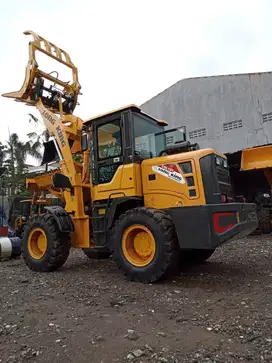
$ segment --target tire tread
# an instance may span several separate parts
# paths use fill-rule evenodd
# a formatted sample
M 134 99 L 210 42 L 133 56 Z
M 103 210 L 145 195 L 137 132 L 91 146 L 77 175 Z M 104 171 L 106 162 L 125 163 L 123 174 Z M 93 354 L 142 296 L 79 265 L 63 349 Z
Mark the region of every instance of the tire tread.
M 116 262 L 119 269 L 123 269 L 124 274 L 129 280 L 139 282 L 150 283 L 159 280 L 174 270 L 174 266 L 176 261 L 177 245 L 178 245 L 171 217 L 161 210 L 150 209 L 152 208 L 139 207 L 128 211 L 121 215 L 114 225 L 112 232 L 112 259 Z M 145 273 L 141 273 L 138 269 L 131 268 L 130 270 L 126 269 L 124 271 L 124 263 L 122 262 L 123 256 L 120 255 L 118 245 L 121 242 L 115 239 L 118 234 L 118 230 L 120 226 L 129 220 L 134 221 L 138 217 L 148 217 L 153 220 L 154 224 L 161 232 L 163 236 L 163 250 L 161 258 L 157 261 L 155 261 L 153 268 L 149 271 Z
M 39 272 L 47 272 L 54 271 L 61 267 L 66 261 L 69 255 L 70 249 L 70 237 L 68 233 L 61 233 L 53 216 L 48 213 L 35 216 L 29 219 L 25 227 L 25 231 L 24 236 L 22 243 L 22 252 L 23 258 L 27 266 L 32 270 Z M 33 228 L 39 228 L 44 229 L 47 233 L 47 239 L 50 244 L 50 248 L 46 252 L 46 258 L 43 258 L 39 261 L 32 258 L 28 252 L 27 246 L 28 236 Z

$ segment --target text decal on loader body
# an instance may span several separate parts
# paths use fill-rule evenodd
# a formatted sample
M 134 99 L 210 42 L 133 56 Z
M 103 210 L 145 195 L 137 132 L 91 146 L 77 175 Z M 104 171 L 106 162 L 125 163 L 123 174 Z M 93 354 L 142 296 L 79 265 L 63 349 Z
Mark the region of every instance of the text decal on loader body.
M 185 184 L 185 181 L 176 164 L 165 164 L 164 165 L 160 165 L 152 166 L 152 170 L 157 173 L 164 176 L 181 184 Z

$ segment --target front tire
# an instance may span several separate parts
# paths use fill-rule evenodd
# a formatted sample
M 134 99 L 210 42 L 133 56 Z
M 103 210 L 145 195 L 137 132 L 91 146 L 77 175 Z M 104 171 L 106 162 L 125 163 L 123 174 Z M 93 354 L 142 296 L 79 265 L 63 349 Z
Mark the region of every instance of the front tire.
M 177 241 L 171 217 L 162 211 L 145 208 L 136 208 L 126 212 L 118 218 L 114 226 L 112 233 L 112 257 L 129 280 L 147 283 L 157 281 L 166 275 L 174 266 L 176 261 L 177 245 Z
M 70 239 L 68 233 L 61 233 L 53 216 L 49 214 L 41 214 L 41 215 L 30 218 L 24 229 L 24 235 L 22 243 L 22 252 L 25 263 L 31 270 L 39 272 L 47 272 L 54 271 L 61 267 L 66 261 L 69 255 L 70 247 Z

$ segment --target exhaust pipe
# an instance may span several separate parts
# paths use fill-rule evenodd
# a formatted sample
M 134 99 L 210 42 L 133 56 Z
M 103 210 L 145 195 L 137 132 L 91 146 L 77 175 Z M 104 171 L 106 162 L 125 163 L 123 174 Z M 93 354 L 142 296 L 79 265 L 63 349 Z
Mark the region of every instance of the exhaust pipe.
M 21 255 L 21 239 L 18 237 L 0 237 L 0 259 L 10 259 L 18 257 Z

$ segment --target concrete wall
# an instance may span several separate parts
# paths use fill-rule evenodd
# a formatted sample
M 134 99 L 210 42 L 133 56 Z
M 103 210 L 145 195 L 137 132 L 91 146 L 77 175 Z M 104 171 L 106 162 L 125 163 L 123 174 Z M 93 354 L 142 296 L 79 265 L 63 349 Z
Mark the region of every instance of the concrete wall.
M 183 79 L 148 101 L 141 106 L 142 110 L 157 118 L 166 120 L 171 128 L 183 125 L 187 126 L 187 137 L 189 141 L 199 143 L 201 147 L 212 147 L 221 152 L 234 152 L 249 147 L 272 143 L 272 72 L 261 73 L 217 76 Z

